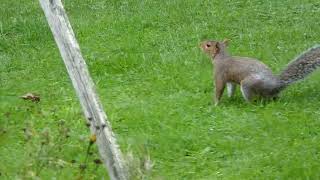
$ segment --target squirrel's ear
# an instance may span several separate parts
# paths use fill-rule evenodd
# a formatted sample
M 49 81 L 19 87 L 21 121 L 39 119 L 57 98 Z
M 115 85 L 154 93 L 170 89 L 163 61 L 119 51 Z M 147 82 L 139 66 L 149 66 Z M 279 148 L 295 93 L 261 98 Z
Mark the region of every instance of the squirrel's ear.
M 230 45 L 229 44 L 229 41 L 231 40 L 228 39 L 224 39 L 223 42 L 225 45 L 226 46 Z

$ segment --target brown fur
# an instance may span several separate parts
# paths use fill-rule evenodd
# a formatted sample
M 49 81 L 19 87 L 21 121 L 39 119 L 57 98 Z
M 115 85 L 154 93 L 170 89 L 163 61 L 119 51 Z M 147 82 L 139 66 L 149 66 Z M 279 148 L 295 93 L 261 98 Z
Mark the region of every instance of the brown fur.
M 228 44 L 226 40 L 222 42 L 216 41 L 205 41 L 201 43 L 201 47 L 204 52 L 211 56 L 214 67 L 215 95 L 215 103 L 218 104 L 225 88 L 226 84 L 231 87 L 228 88 L 230 97 L 233 93 L 235 84 L 239 84 L 243 95 L 246 100 L 249 101 L 258 96 L 266 98 L 270 98 L 277 97 L 280 91 L 284 89 L 289 84 L 304 77 L 315 69 L 319 64 L 320 48 L 315 48 L 306 52 L 289 65 L 286 70 L 282 71 L 282 76 L 274 76 L 270 68 L 258 60 L 252 58 L 231 56 L 227 53 L 226 48 Z M 310 65 L 301 67 L 301 63 Z

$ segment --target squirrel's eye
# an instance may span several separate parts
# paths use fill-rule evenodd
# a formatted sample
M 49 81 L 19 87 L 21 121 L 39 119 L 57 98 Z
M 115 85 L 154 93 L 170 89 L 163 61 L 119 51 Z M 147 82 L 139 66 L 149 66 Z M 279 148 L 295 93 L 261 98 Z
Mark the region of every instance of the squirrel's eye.
M 207 49 L 208 48 L 212 46 L 209 44 L 206 45 Z

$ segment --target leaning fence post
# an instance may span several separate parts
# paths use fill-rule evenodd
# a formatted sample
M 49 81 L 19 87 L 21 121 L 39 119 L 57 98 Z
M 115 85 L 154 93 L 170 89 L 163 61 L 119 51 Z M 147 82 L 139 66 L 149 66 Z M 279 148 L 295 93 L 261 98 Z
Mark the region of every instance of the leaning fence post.
M 102 106 L 95 90 L 94 84 L 91 78 L 86 64 L 81 54 L 80 49 L 69 21 L 62 4 L 60 0 L 39 0 L 51 30 L 64 62 L 73 85 L 79 98 L 81 105 L 90 127 L 91 133 L 97 136 L 97 144 L 100 155 L 108 171 L 109 176 L 113 180 L 128 180 L 128 172 L 125 166 L 120 149 L 117 144 L 116 139 L 112 131 L 110 123 L 108 122 L 106 114 L 103 110 Z

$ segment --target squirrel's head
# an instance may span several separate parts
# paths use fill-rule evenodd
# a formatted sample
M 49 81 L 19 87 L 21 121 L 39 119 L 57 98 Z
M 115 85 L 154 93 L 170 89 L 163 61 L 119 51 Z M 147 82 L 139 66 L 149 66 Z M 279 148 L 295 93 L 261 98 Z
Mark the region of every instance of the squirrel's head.
M 200 44 L 201 49 L 206 53 L 214 57 L 215 56 L 221 52 L 225 50 L 223 49 L 228 45 L 228 41 L 226 38 L 225 40 L 221 42 L 217 41 L 209 40 L 205 41 Z

